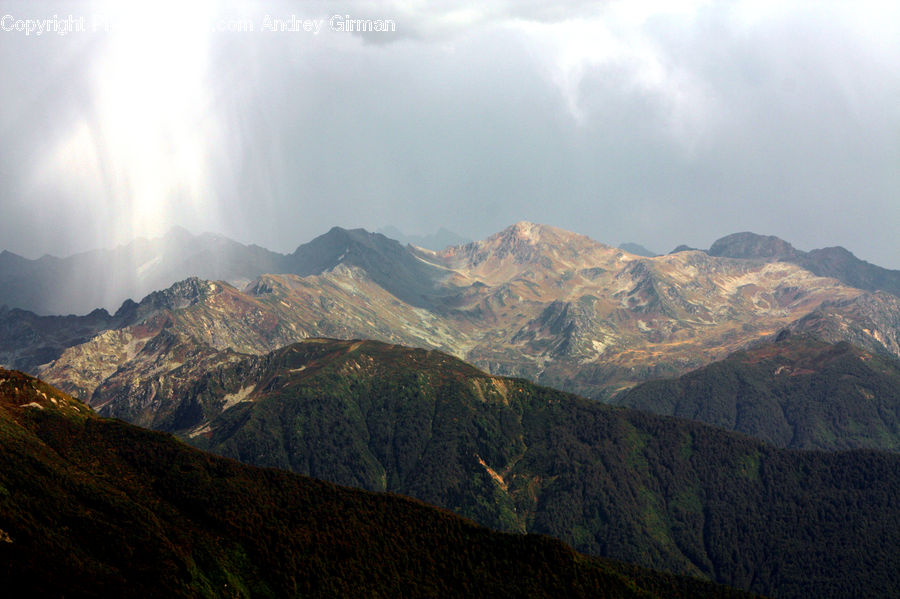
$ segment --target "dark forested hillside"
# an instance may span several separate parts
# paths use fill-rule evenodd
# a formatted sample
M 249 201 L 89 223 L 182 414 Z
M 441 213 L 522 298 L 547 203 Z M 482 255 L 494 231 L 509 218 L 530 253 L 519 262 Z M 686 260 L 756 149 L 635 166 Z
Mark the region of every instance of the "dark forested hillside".
M 900 360 L 862 350 L 844 342 L 832 345 L 803 336 L 784 333 L 777 342 L 733 354 L 728 358 L 678 378 L 647 382 L 624 393 L 613 401 L 618 404 L 664 414 L 703 421 L 716 426 L 749 434 L 783 447 L 806 449 L 828 449 L 866 448 L 900 450 Z
M 584 556 L 548 537 L 496 533 L 414 500 L 344 488 L 281 471 L 259 469 L 201 453 L 167 435 L 96 417 L 87 407 L 38 380 L 16 372 L 0 371 L 0 574 L 4 596 L 125 597 L 225 597 L 446 596 L 549 597 L 739 597 L 743 594 L 707 583 Z
M 445 354 L 368 342 L 313 340 L 215 370 L 189 390 L 179 415 L 181 424 L 195 423 L 182 433 L 194 444 L 249 463 L 280 467 L 345 484 L 409 495 L 453 510 L 492 527 L 549 534 L 565 540 L 582 551 L 708 578 L 730 585 L 780 597 L 847 597 L 892 595 L 900 591 L 900 455 L 879 452 L 803 453 L 781 450 L 753 439 L 702 425 L 604 405 L 514 379 L 489 376 Z

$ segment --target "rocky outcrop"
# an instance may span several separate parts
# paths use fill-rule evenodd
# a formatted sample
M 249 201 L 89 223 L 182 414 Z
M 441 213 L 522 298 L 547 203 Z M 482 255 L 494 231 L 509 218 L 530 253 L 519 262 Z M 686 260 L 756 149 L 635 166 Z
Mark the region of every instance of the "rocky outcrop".
M 869 263 L 860 259 L 843 247 L 831 247 L 804 252 L 796 249 L 787 242 L 774 236 L 764 236 L 747 232 L 727 236 L 714 242 L 707 252 L 711 256 L 772 261 L 776 260 L 796 264 L 819 276 L 834 278 L 847 285 L 869 291 L 884 291 L 900 297 L 900 271 L 886 269 Z
M 800 253 L 789 243 L 775 236 L 761 236 L 747 231 L 726 236 L 714 242 L 707 253 L 712 256 L 749 259 L 753 258 L 768 259 L 786 259 L 798 257 Z

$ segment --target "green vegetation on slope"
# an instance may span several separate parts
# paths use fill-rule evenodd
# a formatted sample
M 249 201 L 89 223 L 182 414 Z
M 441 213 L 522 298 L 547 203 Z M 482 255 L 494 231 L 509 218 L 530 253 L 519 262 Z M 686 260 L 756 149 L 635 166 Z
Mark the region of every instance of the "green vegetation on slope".
M 615 403 L 656 413 L 692 419 L 754 436 L 782 447 L 827 450 L 861 448 L 900 450 L 900 360 L 864 351 L 844 342 L 833 345 L 796 335 L 784 335 L 776 342 L 733 354 L 728 358 L 678 378 L 645 383 L 617 397 Z
M 546 537 L 495 533 L 461 518 L 410 499 L 344 488 L 281 471 L 250 467 L 191 449 L 169 435 L 143 430 L 119 421 L 101 419 L 74 399 L 23 373 L 0 370 L 0 575 L 4 592 L 12 596 L 121 597 L 278 597 L 395 596 L 738 597 L 741 593 L 702 582 L 579 555 L 558 541 Z
M 205 413 L 212 421 L 183 432 L 192 443 L 244 462 L 290 469 L 334 482 L 409 495 L 444 507 L 493 527 L 553 535 L 588 553 L 709 578 L 725 584 L 781 597 L 837 597 L 884 596 L 900 593 L 900 456 L 879 452 L 803 453 L 780 450 L 752 439 L 699 424 L 599 404 L 519 380 L 492 377 L 442 353 L 367 342 L 313 340 L 219 369 L 198 384 L 193 415 Z M 222 411 L 224 395 L 243 399 Z

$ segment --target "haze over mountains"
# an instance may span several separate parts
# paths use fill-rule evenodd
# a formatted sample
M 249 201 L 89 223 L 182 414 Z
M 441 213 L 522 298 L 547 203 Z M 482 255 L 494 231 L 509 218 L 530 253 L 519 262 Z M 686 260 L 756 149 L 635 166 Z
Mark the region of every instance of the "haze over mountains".
M 658 255 L 658 254 L 637 243 L 626 242 L 619 245 L 618 247 L 632 254 L 647 257 L 654 257 Z
M 228 599 L 320 597 L 555 597 L 852 599 L 900 596 L 900 109 L 900 2 L 538 2 L 192 1 L 151 9 L 136 2 L 4 0 L 0 18 L 0 314 L 0 597 L 204 597 Z
M 113 249 L 97 250 L 62 258 L 50 256 L 30 260 L 7 251 L 0 252 L 0 306 L 23 309 L 42 315 L 82 315 L 101 308 L 114 313 L 125 300 L 136 299 L 190 277 L 226 281 L 240 288 L 265 273 L 317 274 L 334 266 L 338 256 L 329 252 L 328 242 L 342 243 L 327 235 L 319 236 L 308 249 L 302 245 L 292 254 L 284 255 L 253 245 L 245 245 L 219 235 L 209 234 L 195 235 L 176 227 L 160 238 L 138 240 Z M 398 234 L 406 243 L 438 249 L 467 240 L 443 228 L 431 236 L 402 236 L 398 230 L 388 227 L 387 231 Z M 362 242 L 368 232 L 340 230 Z
M 453 245 L 460 245 L 471 242 L 473 240 L 464 237 L 441 226 L 436 233 L 425 235 L 406 235 L 397 228 L 392 226 L 385 226 L 376 231 L 405 245 L 411 245 L 437 251 Z
M 316 274 L 335 265 L 336 255 L 316 256 L 302 245 L 291 255 L 280 254 L 254 245 L 248 246 L 216 234 L 194 235 L 177 226 L 160 238 L 138 240 L 112 249 L 96 250 L 62 258 L 51 256 L 30 260 L 4 250 L 0 254 L 0 306 L 28 310 L 40 315 L 80 315 L 102 308 L 114 313 L 126 299 L 137 300 L 152 292 L 189 277 L 230 282 L 239 287 L 263 274 Z M 871 291 L 882 290 L 895 294 L 900 293 L 900 272 L 882 268 L 860 260 L 844 248 L 838 247 L 803 252 L 775 237 L 739 232 L 719 239 L 706 252 L 712 256 L 797 263 L 817 275 L 837 278 L 848 285 Z M 375 234 L 434 251 L 470 242 L 460 236 L 442 228 L 436 234 L 425 236 L 406 236 L 394 227 L 384 227 Z M 638 244 L 626 243 L 619 248 L 635 256 L 654 257 L 658 255 Z M 349 231 L 334 228 L 349 234 L 365 235 L 362 230 Z M 672 253 L 690 249 L 682 245 Z M 328 233 L 315 241 L 328 239 Z
M 141 298 L 155 290 L 166 288 L 175 282 L 193 276 L 216 280 L 228 280 L 237 283 L 246 282 L 265 272 L 279 272 L 285 269 L 285 256 L 254 246 L 247 246 L 218 235 L 204 234 L 196 236 L 181 228 L 175 228 L 163 237 L 152 239 L 139 239 L 117 248 L 91 251 L 64 258 L 45 256 L 36 260 L 29 260 L 7 251 L 0 252 L 0 305 L 32 311 L 38 314 L 86 314 L 98 308 L 114 311 L 128 298 Z

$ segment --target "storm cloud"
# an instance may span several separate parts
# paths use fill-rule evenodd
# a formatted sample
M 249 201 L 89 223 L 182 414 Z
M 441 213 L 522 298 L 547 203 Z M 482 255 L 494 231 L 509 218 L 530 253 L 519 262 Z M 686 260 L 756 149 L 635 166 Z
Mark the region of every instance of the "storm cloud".
M 781 236 L 803 250 L 841 244 L 872 263 L 900 269 L 896 231 L 900 225 L 900 10 L 894 3 L 748 2 L 583 2 L 409 3 L 164 3 L 125 13 L 114 4 L 0 3 L 0 208 L 0 247 L 31 257 L 109 246 L 180 225 L 196 232 L 212 231 L 284 252 L 336 225 L 374 230 L 390 224 L 407 233 L 430 233 L 443 226 L 471 238 L 482 238 L 519 219 L 557 225 L 611 244 L 632 240 L 662 253 L 681 243 L 706 248 L 718 237 L 744 230 Z M 24 35 L 16 22 L 83 17 L 86 31 Z M 338 31 L 329 20 L 393 23 L 388 31 Z M 319 22 L 319 32 L 304 29 L 304 21 Z

